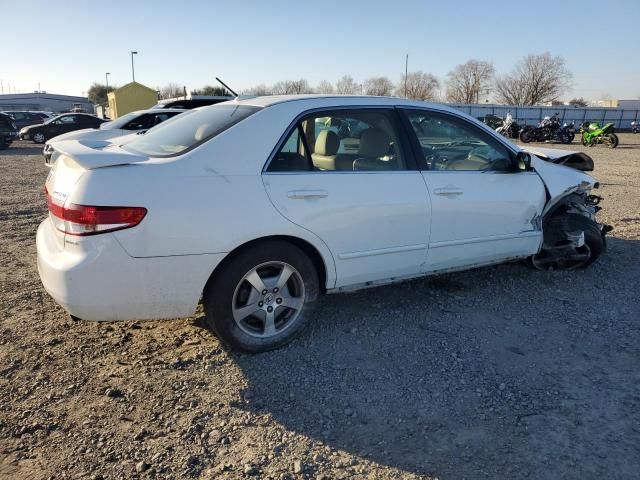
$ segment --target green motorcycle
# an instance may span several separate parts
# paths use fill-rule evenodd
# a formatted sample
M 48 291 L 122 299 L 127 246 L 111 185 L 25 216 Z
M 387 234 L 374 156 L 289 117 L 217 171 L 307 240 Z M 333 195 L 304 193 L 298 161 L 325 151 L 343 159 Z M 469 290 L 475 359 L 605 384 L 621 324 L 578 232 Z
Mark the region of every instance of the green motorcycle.
M 591 147 L 597 144 L 602 144 L 607 146 L 610 148 L 615 148 L 619 145 L 619 140 L 617 136 L 614 132 L 614 123 L 608 123 L 602 127 L 596 122 L 584 122 L 581 129 L 582 137 L 582 145 Z

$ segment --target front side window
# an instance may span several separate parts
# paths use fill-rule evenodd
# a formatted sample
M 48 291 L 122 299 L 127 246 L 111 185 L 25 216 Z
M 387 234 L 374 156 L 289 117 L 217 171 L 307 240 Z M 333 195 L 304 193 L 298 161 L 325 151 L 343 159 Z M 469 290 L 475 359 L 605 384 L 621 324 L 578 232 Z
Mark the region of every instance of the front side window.
M 363 109 L 361 110 L 346 110 L 324 111 L 306 116 L 294 125 L 285 141 L 267 168 L 269 172 L 288 171 L 309 171 L 324 172 L 347 171 L 394 171 L 406 169 L 406 163 L 401 151 L 394 119 L 393 112 L 384 110 Z
M 406 114 L 417 138 L 427 169 L 432 170 L 465 171 L 513 171 L 511 156 L 507 148 L 476 127 L 462 119 L 450 115 L 424 111 L 411 111 Z
M 177 116 L 170 122 L 164 122 L 149 131 L 144 135 L 126 144 L 125 148 L 137 152 L 153 157 L 168 157 L 181 154 L 209 140 L 259 110 L 259 107 L 244 105 L 221 105 L 194 111 L 188 115 Z

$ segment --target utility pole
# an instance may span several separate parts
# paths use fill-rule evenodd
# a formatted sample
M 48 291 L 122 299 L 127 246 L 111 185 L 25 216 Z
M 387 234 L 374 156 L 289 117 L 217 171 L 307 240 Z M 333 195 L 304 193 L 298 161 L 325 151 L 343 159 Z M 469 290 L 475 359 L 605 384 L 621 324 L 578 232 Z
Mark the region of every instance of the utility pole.
M 405 70 L 404 89 L 404 93 L 405 99 L 407 96 L 407 86 L 408 66 L 408 53 L 406 54 L 405 65 Z
M 133 56 L 138 54 L 138 52 L 136 51 L 131 51 L 131 58 L 132 74 L 132 78 L 134 83 L 135 81 L 135 77 L 134 62 L 134 58 Z
M 1 94 L 4 94 L 4 91 L 3 82 L 0 78 L 0 84 Z
M 105 75 L 105 79 L 106 93 L 108 93 L 108 77 L 110 74 L 110 72 L 106 72 Z

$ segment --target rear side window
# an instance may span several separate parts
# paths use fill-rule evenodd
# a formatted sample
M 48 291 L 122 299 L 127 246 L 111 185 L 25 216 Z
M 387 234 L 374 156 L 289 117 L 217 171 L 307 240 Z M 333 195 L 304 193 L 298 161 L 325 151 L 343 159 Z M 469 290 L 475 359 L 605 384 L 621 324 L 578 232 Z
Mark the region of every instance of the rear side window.
M 395 120 L 392 111 L 383 109 L 340 110 L 326 110 L 307 116 L 297 123 L 267 168 L 268 172 L 312 171 L 316 172 L 355 171 L 399 171 L 408 169 L 402 154 Z
M 188 115 L 178 116 L 170 122 L 163 122 L 139 138 L 127 143 L 125 148 L 153 157 L 167 157 L 179 155 L 207 141 L 259 110 L 260 107 L 241 105 L 221 105 L 192 112 Z

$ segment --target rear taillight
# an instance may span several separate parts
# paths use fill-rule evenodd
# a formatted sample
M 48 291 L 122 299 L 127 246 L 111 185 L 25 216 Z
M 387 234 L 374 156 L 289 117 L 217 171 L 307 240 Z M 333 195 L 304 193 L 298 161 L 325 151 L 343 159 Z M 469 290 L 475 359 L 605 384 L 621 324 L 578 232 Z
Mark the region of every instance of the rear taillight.
M 67 234 L 81 236 L 92 235 L 130 228 L 139 224 L 143 219 L 147 212 L 146 208 L 140 207 L 90 206 L 70 203 L 66 204 L 53 198 L 45 188 L 46 195 L 50 216 L 56 229 Z

